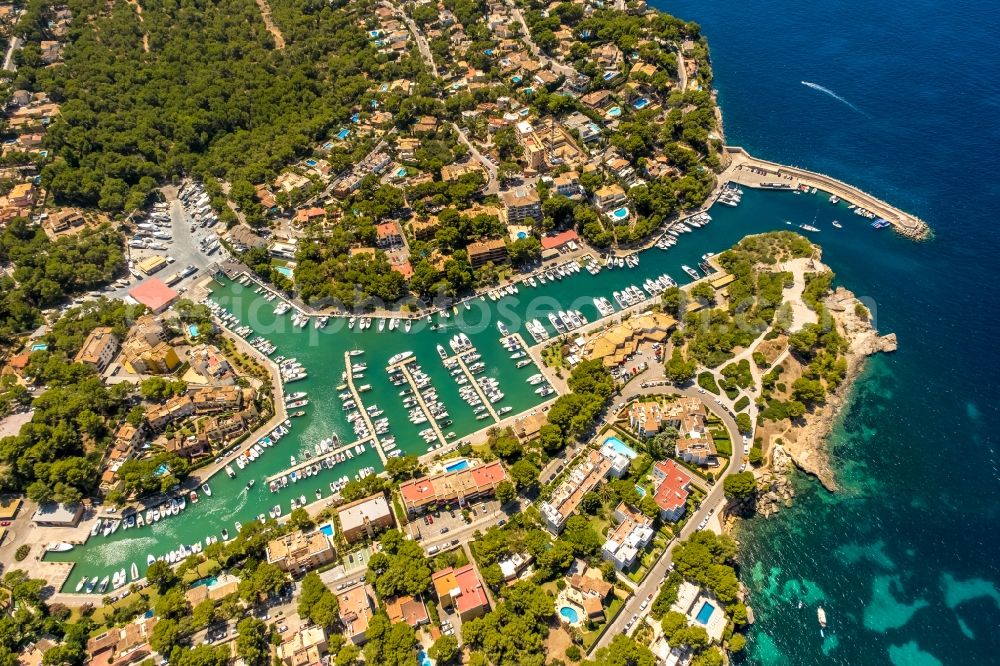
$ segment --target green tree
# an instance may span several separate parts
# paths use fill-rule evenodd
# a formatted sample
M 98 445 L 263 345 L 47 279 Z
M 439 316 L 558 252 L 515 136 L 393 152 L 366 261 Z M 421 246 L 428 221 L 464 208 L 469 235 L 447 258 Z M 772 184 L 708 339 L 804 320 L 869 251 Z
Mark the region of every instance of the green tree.
M 517 496 L 517 492 L 513 484 L 508 481 L 504 481 L 499 483 L 496 489 L 496 495 L 497 499 L 502 506 L 506 505 L 515 500 Z
M 299 615 L 324 628 L 329 631 L 335 626 L 339 618 L 339 603 L 336 597 L 322 581 L 316 572 L 309 572 L 302 580 L 298 608 Z
M 459 663 L 460 651 L 457 639 L 453 636 L 447 635 L 443 635 L 436 640 L 428 650 L 428 655 L 438 663 L 444 666 Z
M 697 369 L 697 365 L 694 361 L 685 359 L 679 348 L 674 348 L 670 358 L 665 364 L 665 374 L 668 379 L 675 384 L 683 384 L 689 382 L 694 378 Z
M 737 501 L 743 501 L 753 496 L 756 491 L 756 478 L 750 470 L 729 475 L 725 479 L 723 484 L 725 496 L 730 499 Z
M 236 654 L 250 666 L 268 666 L 270 659 L 269 638 L 271 629 L 262 621 L 254 617 L 247 617 L 240 621 L 237 625 Z
M 744 433 L 748 433 L 752 432 L 752 422 L 749 414 L 742 412 L 736 415 L 736 423 L 740 432 Z

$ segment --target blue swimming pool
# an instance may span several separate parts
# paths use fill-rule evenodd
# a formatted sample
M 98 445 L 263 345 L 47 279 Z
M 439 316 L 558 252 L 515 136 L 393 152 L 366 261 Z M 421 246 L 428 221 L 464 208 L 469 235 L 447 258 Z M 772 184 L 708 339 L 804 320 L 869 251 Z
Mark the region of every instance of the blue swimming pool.
M 528 234 L 524 231 L 518 231 L 516 234 L 517 239 L 523 239 L 527 238 Z
M 400 167 L 396 172 L 396 176 L 399 178 L 403 178 L 406 177 L 407 173 L 407 169 L 404 167 Z
M 203 578 L 196 581 L 191 584 L 190 588 L 195 588 L 199 586 L 211 586 L 217 583 L 217 577 L 213 577 Z
M 319 529 L 322 533 L 328 537 L 333 537 L 334 531 L 332 525 L 328 523 L 321 525 Z
M 611 212 L 612 217 L 616 220 L 623 220 L 629 218 L 629 210 L 625 207 L 621 207 Z
M 704 602 L 696 616 L 696 621 L 701 624 L 706 625 L 715 610 L 713 605 L 708 602 Z
M 620 116 L 622 112 L 620 107 L 615 106 L 610 109 L 607 113 L 608 117 L 616 118 Z
M 188 332 L 190 337 L 195 339 L 198 335 L 198 328 L 196 324 L 190 324 L 188 327 Z
M 561 606 L 558 612 L 560 616 L 568 622 L 572 624 L 579 622 L 579 614 L 575 608 L 568 606 Z
M 317 165 L 317 161 L 314 159 L 306 159 L 306 164 L 311 167 L 315 167 Z
M 645 497 L 647 493 L 646 489 L 639 485 L 635 485 L 635 488 L 640 497 Z
M 336 135 L 338 139 L 343 140 L 347 138 L 349 136 L 350 132 L 347 128 L 342 128 L 338 133 L 337 135 Z
M 459 461 L 446 465 L 445 470 L 448 472 L 452 472 L 467 469 L 469 465 L 468 461 L 463 459 Z
M 31 352 L 41 351 L 45 351 L 48 349 L 48 345 L 45 343 L 34 343 L 30 348 Z
M 419 666 L 433 666 L 434 662 L 427 655 L 422 649 L 418 653 L 418 662 Z
M 514 75 L 511 79 L 513 83 L 517 84 L 521 83 L 522 79 L 522 77 L 518 75 Z
M 641 98 L 633 103 L 634 109 L 640 110 L 644 108 L 649 105 L 649 100 L 645 98 Z
M 354 113 L 351 117 L 351 121 L 354 123 L 358 123 L 360 119 L 360 117 L 359 113 Z
M 275 270 L 291 280 L 294 274 L 292 269 L 287 266 L 276 266 Z
M 615 451 L 628 457 L 633 460 L 639 455 L 635 450 L 628 446 L 616 436 L 609 436 L 604 440 L 604 445 L 609 446 Z

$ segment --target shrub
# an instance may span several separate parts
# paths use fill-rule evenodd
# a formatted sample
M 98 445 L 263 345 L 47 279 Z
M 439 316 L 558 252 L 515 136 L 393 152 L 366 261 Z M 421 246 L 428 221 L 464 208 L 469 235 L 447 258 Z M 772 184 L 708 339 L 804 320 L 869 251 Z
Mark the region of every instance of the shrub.
M 706 371 L 699 374 L 697 380 L 700 387 L 713 394 L 718 395 L 720 394 L 720 390 L 712 374 Z
M 744 411 L 749 405 L 749 398 L 746 396 L 742 396 L 734 405 L 734 411 L 739 412 Z
M 575 645 L 571 645 L 565 649 L 565 655 L 570 661 L 575 662 L 579 662 L 582 656 L 581 651 L 579 647 Z
M 17 549 L 15 553 L 15 560 L 20 562 L 27 558 L 30 551 L 30 545 L 24 544 Z

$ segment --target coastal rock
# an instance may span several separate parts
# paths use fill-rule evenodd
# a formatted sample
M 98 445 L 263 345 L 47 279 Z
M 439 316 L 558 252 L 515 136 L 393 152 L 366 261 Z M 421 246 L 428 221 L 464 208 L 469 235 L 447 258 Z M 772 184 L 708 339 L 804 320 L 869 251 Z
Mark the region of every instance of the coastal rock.
M 898 344 L 895 333 L 881 336 L 874 327 L 867 309 L 858 307 L 861 303 L 851 291 L 839 286 L 833 293 L 824 298 L 824 303 L 832 315 L 841 333 L 848 341 L 848 349 L 846 353 L 847 369 L 844 380 L 835 392 L 829 395 L 824 403 L 803 418 L 803 423 L 794 427 L 782 437 L 785 449 L 792 462 L 801 470 L 816 477 L 831 492 L 837 488 L 827 449 L 828 438 L 837 417 L 846 403 L 851 387 L 863 368 L 866 357 L 877 353 L 896 351 Z

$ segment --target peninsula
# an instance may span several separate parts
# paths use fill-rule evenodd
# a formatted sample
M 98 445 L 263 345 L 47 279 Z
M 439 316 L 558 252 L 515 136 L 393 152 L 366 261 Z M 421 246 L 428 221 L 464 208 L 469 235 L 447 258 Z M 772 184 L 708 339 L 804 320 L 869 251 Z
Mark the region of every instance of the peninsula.
M 4 589 L 13 630 L 0 638 L 0 655 L 34 654 L 48 663 L 198 662 L 384 664 L 688 663 L 709 666 L 743 650 L 752 615 L 737 576 L 736 545 L 721 530 L 721 516 L 752 509 L 768 514 L 783 498 L 775 468 L 786 458 L 834 487 L 822 441 L 864 354 L 893 345 L 874 331 L 865 308 L 833 284 L 818 247 L 796 232 L 754 228 L 737 214 L 751 187 L 816 204 L 866 226 L 889 227 L 918 240 L 930 232 L 922 221 L 833 178 L 760 160 L 724 144 L 707 45 L 698 25 L 649 9 L 644 2 L 382 1 L 312 4 L 298 0 L 96 4 L 74 0 L 7 8 L 6 149 L 0 176 L 0 336 L 5 364 L 0 386 Z

